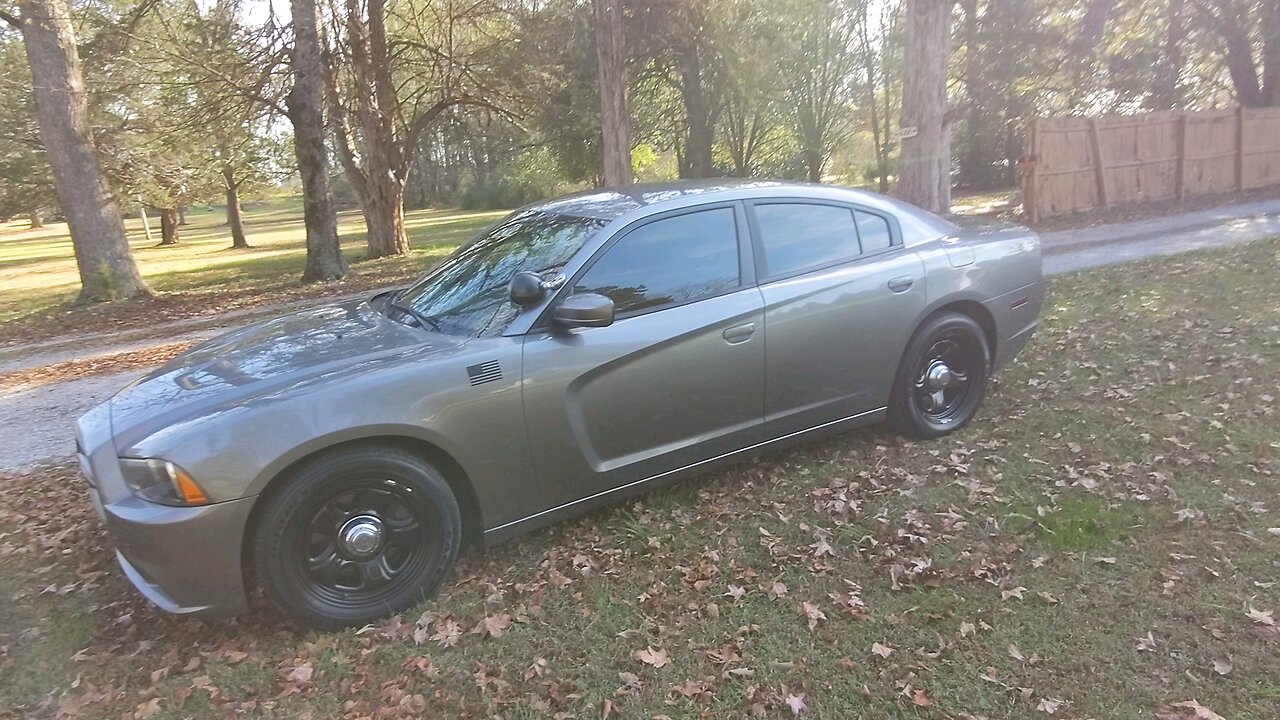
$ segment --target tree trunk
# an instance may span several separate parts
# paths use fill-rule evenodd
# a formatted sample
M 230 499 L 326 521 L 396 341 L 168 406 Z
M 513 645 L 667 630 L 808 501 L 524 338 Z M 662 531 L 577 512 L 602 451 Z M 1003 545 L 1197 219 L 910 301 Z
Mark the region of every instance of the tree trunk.
M 364 208 L 367 227 L 367 240 L 369 257 L 373 258 L 406 254 L 410 250 L 404 223 L 404 185 L 389 173 L 378 176 L 370 175 Z
M 595 0 L 595 31 L 597 51 L 599 92 L 601 101 L 601 115 L 603 176 L 606 186 L 628 186 L 632 180 L 630 152 L 630 125 L 625 68 L 626 57 L 624 39 L 622 1 L 618 0 Z
M 916 133 L 911 137 L 904 137 L 901 149 L 898 194 L 902 199 L 934 212 L 945 213 L 949 211 L 951 196 L 951 164 L 950 129 L 947 114 L 947 75 L 950 50 L 951 9 L 955 0 L 906 0 L 906 35 L 904 59 L 902 131 Z
M 145 238 L 148 243 L 153 242 L 153 237 L 147 211 L 145 204 L 139 204 L 139 216 L 143 229 Z
M 35 209 L 30 214 L 30 229 L 39 229 L 44 227 L 43 217 L 41 209 Z
M 682 95 L 688 129 L 688 133 L 682 177 L 707 178 L 713 174 L 712 155 L 712 146 L 714 135 L 714 125 L 710 118 L 709 105 L 704 86 L 700 50 L 696 43 L 681 56 Z
M 324 75 L 321 63 L 321 47 L 318 29 L 318 10 L 315 0 L 290 0 L 295 39 L 292 55 L 295 82 L 286 100 L 294 131 L 295 154 L 303 187 L 307 253 L 302 282 L 313 282 L 338 279 L 347 274 L 347 265 L 341 254 L 332 194 L 329 185 L 323 109 L 324 97 Z
M 175 208 L 162 208 L 160 213 L 161 223 L 161 240 L 158 246 L 170 246 L 178 244 L 179 229 L 180 221 L 179 211 Z
M 819 183 L 822 182 L 823 167 L 825 163 L 825 157 L 821 151 L 813 150 L 808 150 L 804 152 L 807 169 L 807 178 L 809 182 Z
M 98 160 L 88 116 L 88 106 L 72 24 L 71 13 L 67 0 L 21 0 L 23 41 L 30 66 L 41 138 L 52 169 L 59 203 L 67 219 L 82 286 L 80 301 L 102 301 L 150 294 L 131 255 L 120 210 L 108 186 Z
M 227 224 L 230 229 L 233 241 L 232 249 L 245 249 L 249 248 L 243 224 L 240 202 L 238 195 L 238 183 L 235 177 L 234 169 L 231 163 L 224 163 L 222 167 L 226 201 L 226 210 Z

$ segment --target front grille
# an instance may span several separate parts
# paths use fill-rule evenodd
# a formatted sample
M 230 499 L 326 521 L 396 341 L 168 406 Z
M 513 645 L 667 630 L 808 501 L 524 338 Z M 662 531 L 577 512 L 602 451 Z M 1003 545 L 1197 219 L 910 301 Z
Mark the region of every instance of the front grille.
M 498 380 L 502 377 L 500 366 L 497 360 L 493 360 L 467 367 L 467 373 L 469 377 L 470 384 L 474 386 Z

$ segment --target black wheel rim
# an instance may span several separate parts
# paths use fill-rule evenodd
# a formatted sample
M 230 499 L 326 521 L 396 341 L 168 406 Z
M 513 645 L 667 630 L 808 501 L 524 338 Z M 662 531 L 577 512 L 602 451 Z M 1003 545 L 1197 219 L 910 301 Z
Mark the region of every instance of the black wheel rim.
M 442 538 L 432 504 L 410 486 L 392 479 L 374 479 L 347 484 L 342 490 L 322 499 L 299 517 L 305 523 L 298 535 L 294 555 L 296 573 L 308 594 L 329 608 L 356 611 L 384 605 L 416 580 L 437 554 Z
M 913 398 L 918 411 L 925 420 L 936 425 L 950 425 L 963 420 L 972 409 L 972 399 L 975 395 L 974 387 L 984 369 L 984 355 L 976 340 L 967 333 L 959 329 L 946 331 L 936 337 L 924 355 L 915 375 Z

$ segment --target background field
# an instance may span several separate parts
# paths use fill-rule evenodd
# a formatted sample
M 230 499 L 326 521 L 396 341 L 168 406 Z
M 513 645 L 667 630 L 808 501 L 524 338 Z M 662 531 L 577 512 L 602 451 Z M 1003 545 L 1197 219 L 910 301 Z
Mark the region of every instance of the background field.
M 353 272 L 345 281 L 302 288 L 299 283 L 305 260 L 305 235 L 298 198 L 251 204 L 244 217 L 251 249 L 233 250 L 222 209 L 191 208 L 178 245 L 159 247 L 158 219 L 152 218 L 154 241 L 147 241 L 138 218 L 126 220 L 131 246 L 146 281 L 161 297 L 86 308 L 69 307 L 80 287 L 65 223 L 51 223 L 40 229 L 30 229 L 24 220 L 0 224 L 0 342 L 58 334 L 76 328 L 131 324 L 203 314 L 309 296 L 348 292 L 404 281 L 415 276 L 481 228 L 503 216 L 507 211 L 472 212 L 451 210 L 423 210 L 407 212 L 406 223 L 413 251 L 407 256 L 365 262 L 363 224 L 357 211 L 341 213 L 339 229 L 345 254 Z

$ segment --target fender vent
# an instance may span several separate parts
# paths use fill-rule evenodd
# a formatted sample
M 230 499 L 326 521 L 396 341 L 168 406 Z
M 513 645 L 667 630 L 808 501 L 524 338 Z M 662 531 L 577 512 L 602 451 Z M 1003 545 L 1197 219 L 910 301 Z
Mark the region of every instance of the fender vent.
M 467 367 L 467 373 L 469 377 L 470 384 L 474 386 L 494 381 L 501 379 L 502 375 L 501 369 L 497 360 L 492 360 L 483 363 Z

